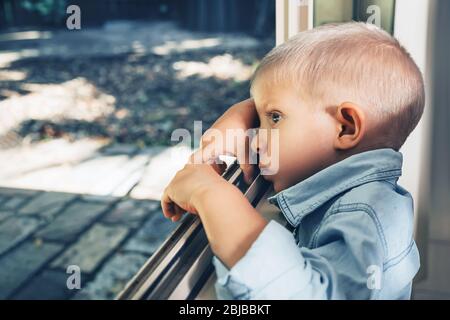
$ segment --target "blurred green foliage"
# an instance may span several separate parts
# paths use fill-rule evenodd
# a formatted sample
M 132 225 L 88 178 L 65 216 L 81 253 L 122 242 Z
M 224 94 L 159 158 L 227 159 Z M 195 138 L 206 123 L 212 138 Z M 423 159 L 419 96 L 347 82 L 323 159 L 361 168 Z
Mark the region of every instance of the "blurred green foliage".
M 20 0 L 21 7 L 29 11 L 35 12 L 42 16 L 47 22 L 57 22 L 64 18 L 66 15 L 67 0 Z

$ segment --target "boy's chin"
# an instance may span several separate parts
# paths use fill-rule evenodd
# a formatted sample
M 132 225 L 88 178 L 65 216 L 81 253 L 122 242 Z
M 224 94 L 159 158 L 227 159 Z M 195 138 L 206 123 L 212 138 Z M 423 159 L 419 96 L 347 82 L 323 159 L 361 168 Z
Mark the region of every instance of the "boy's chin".
M 283 183 L 282 183 L 278 181 L 273 181 L 273 188 L 276 193 L 277 193 L 287 188 L 286 187 Z
M 271 175 L 262 175 L 264 179 L 272 183 L 273 188 L 275 192 L 279 192 L 279 191 L 283 190 L 282 183 L 280 183 L 276 177 L 277 176 Z

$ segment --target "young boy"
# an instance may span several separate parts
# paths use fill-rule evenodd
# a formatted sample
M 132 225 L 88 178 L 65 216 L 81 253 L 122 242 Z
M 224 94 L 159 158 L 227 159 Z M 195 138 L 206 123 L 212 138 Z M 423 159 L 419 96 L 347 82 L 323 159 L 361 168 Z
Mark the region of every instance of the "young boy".
M 259 135 L 252 140 L 251 147 L 259 153 L 261 167 L 271 174 L 264 177 L 271 181 L 276 193 L 269 201 L 278 206 L 293 229 L 293 233 L 273 220 L 268 222 L 252 207 L 238 189 L 227 182 L 208 164 L 189 164 L 177 174 L 164 192 L 162 206 L 165 216 L 176 222 L 185 211 L 199 215 L 215 255 L 213 259 L 218 278 L 216 289 L 219 298 L 238 299 L 410 299 L 412 281 L 419 268 L 418 250 L 413 239 L 413 201 L 409 193 L 397 184 L 402 169 L 402 155 L 398 151 L 421 117 L 424 105 L 424 87 L 421 73 L 407 51 L 387 33 L 373 26 L 359 23 L 324 26 L 299 34 L 284 44 L 273 49 L 262 61 L 255 73 L 251 87 L 252 99 L 232 107 L 213 127 L 219 130 L 252 127 L 256 113 L 260 129 L 267 129 L 269 137 Z M 280 139 L 274 143 L 269 134 L 276 131 Z M 269 158 L 275 147 L 278 151 L 276 160 Z

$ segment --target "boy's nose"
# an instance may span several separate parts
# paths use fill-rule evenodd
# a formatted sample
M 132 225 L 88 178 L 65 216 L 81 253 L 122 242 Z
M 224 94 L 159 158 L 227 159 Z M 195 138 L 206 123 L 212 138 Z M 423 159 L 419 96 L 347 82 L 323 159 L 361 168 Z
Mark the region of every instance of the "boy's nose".
M 256 135 L 252 137 L 250 145 L 251 150 L 256 153 L 258 152 L 257 133 Z
M 264 152 L 265 148 L 265 142 L 263 138 L 261 136 L 259 128 L 256 132 L 257 132 L 252 138 L 250 146 L 253 152 L 258 153 Z

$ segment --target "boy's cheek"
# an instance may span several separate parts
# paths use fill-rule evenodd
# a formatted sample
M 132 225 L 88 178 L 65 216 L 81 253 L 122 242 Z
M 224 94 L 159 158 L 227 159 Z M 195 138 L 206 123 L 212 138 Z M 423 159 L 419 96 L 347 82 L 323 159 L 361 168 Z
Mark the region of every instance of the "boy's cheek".
M 320 143 L 317 138 L 312 138 L 306 134 L 302 135 L 298 129 L 293 132 L 281 132 L 280 136 L 278 141 L 271 141 L 268 145 L 267 149 L 268 153 L 264 154 L 260 154 L 261 172 L 267 180 L 271 181 L 274 185 L 275 190 L 279 189 L 282 190 L 299 182 L 311 174 L 320 161 L 320 151 L 318 150 Z
M 272 183 L 274 191 L 279 192 L 286 189 L 295 184 L 290 178 L 279 172 L 278 174 L 264 176 L 264 179 Z
M 308 155 L 301 150 L 298 146 L 295 145 L 288 148 L 280 151 L 277 161 L 274 161 L 271 168 L 273 173 L 271 178 L 275 189 L 275 185 L 282 189 L 289 187 L 299 182 L 305 178 L 308 174 L 311 169 L 312 164 L 308 162 Z

